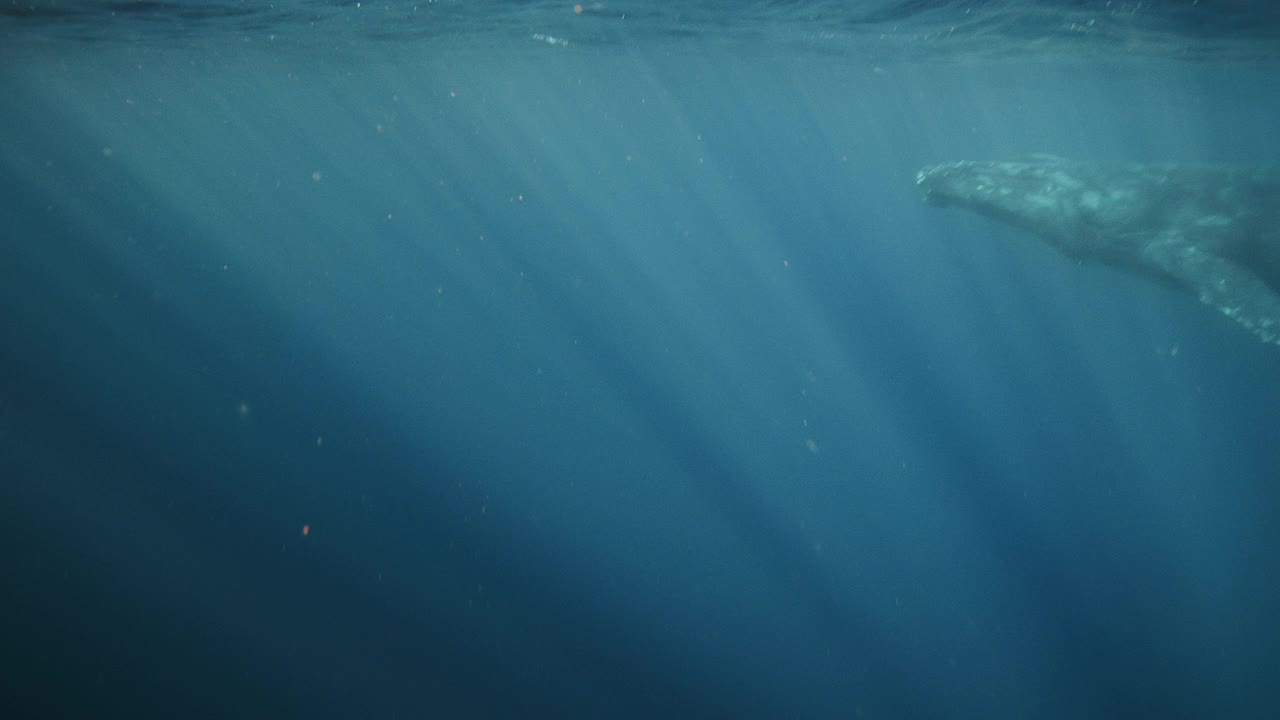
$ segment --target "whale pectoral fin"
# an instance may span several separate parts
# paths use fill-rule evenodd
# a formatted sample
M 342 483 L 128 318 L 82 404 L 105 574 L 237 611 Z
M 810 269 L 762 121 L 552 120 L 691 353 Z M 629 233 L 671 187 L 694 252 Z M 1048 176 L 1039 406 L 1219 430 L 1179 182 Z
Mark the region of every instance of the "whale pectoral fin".
M 1202 302 L 1214 307 L 1249 330 L 1265 342 L 1280 344 L 1280 296 L 1257 275 L 1246 267 L 1232 261 L 1204 251 L 1177 238 L 1165 238 L 1149 245 L 1144 252 L 1145 258 L 1174 279 L 1196 293 Z

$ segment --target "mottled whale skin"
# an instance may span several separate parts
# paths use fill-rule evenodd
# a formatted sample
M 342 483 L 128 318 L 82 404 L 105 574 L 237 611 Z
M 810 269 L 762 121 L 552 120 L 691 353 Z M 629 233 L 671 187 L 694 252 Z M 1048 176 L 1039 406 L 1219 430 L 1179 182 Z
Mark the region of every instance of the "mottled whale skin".
M 1036 156 L 1030 160 L 1005 162 L 971 161 L 931 165 L 919 171 L 916 182 L 932 205 L 962 207 L 1031 231 L 1073 259 L 1116 266 L 1174 283 L 1240 324 L 1266 343 L 1280 344 L 1280 172 L 1204 164 L 1137 164 L 1111 165 L 1071 161 L 1049 156 Z

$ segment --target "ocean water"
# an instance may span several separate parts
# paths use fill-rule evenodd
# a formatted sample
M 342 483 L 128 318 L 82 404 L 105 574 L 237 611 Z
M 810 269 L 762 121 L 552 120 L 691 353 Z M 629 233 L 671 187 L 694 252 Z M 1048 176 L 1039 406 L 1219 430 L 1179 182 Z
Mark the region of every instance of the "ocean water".
M 1266 2 L 467 2 L 2 2 L 0 9 L 0 643 L 0 716 L 23 717 L 296 717 L 1275 718 L 1280 710 L 1280 347 L 1264 344 L 1188 294 L 1117 268 L 1072 262 L 1025 230 L 923 203 L 914 176 L 927 163 L 1051 154 L 1086 161 L 1280 165 L 1280 12 Z

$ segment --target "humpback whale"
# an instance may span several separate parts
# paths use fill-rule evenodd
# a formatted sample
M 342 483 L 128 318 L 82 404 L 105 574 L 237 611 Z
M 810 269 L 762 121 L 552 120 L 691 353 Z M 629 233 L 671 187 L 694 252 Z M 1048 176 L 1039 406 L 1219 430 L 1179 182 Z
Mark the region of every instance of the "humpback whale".
M 1280 175 L 1276 171 L 1205 164 L 1101 164 L 1071 161 L 1050 156 L 1036 156 L 1020 162 L 966 161 L 927 166 L 919 171 L 916 181 L 930 205 L 963 207 L 1034 233 L 1072 259 L 1115 266 L 1175 284 L 1241 325 L 1266 343 L 1280 344 Z

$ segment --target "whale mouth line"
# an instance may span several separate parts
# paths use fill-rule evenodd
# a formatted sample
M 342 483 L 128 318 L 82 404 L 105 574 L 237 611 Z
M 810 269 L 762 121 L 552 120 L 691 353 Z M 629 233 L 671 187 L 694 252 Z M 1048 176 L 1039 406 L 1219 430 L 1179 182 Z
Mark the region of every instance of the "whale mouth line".
M 924 200 L 928 205 L 935 207 L 949 207 L 955 204 L 954 200 L 950 195 L 938 191 L 934 189 L 926 189 L 923 194 Z

